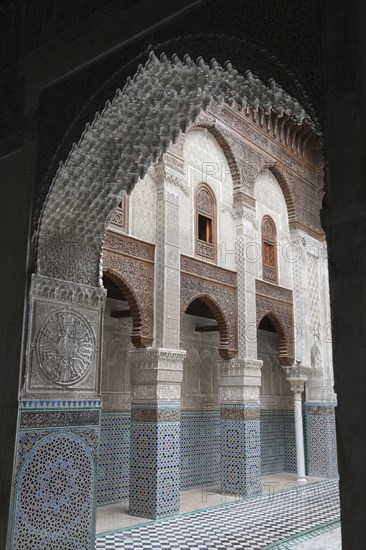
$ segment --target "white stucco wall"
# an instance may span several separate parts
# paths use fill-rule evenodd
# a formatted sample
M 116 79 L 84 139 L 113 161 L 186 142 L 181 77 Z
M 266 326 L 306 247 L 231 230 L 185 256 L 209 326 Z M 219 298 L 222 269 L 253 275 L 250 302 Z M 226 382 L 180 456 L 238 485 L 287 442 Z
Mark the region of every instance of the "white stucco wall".
M 181 253 L 192 256 L 194 255 L 195 232 L 194 219 L 195 197 L 197 186 L 203 182 L 207 183 L 215 194 L 217 211 L 217 264 L 227 269 L 235 269 L 235 258 L 234 253 L 224 253 L 234 251 L 234 221 L 231 213 L 233 202 L 233 188 L 232 177 L 226 157 L 222 149 L 215 139 L 208 130 L 200 129 L 194 129 L 187 134 L 184 145 L 185 177 L 191 191 L 190 196 L 180 195 L 180 221 Z
M 203 410 L 203 408 L 218 408 L 218 380 L 217 361 L 219 357 L 218 350 L 220 340 L 218 332 L 206 333 L 196 332 L 194 328 L 198 325 L 216 324 L 213 320 L 209 321 L 208 319 L 186 314 L 183 316 L 181 330 L 181 347 L 188 352 L 184 362 L 182 388 L 182 409 L 188 409 Z
M 288 259 L 289 248 L 288 250 L 289 229 L 286 202 L 281 188 L 277 180 L 269 169 L 262 171 L 255 183 L 254 193 L 254 197 L 257 201 L 256 205 L 257 219 L 259 230 L 259 241 L 258 246 L 261 247 L 261 236 L 260 231 L 262 219 L 265 215 L 269 215 L 273 220 L 276 226 L 278 247 L 277 248 L 278 270 L 278 285 L 288 288 L 292 288 L 292 274 L 291 263 Z M 257 261 L 257 277 L 262 279 L 262 261 Z
M 129 234 L 134 237 L 152 243 L 156 243 L 156 185 L 149 173 L 148 173 L 143 180 L 140 180 L 136 185 L 131 194 L 129 213 Z

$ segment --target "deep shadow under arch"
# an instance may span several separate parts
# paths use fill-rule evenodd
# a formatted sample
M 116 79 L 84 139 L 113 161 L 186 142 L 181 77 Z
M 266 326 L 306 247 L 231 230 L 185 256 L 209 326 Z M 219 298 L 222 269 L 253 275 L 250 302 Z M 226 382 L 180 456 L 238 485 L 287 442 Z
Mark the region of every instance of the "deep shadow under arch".
M 145 329 L 141 314 L 141 306 L 139 305 L 138 298 L 134 292 L 122 277 L 112 269 L 108 268 L 103 270 L 104 275 L 113 282 L 123 295 L 128 303 L 130 309 L 132 321 L 132 328 L 131 341 L 136 348 L 144 348 L 151 345 L 151 338 L 144 337 Z
M 273 312 L 269 311 L 262 316 L 257 322 L 257 329 L 259 330 L 262 323 L 266 323 L 267 318 L 273 326 L 278 337 L 279 345 L 279 358 L 281 365 L 287 365 L 292 364 L 292 359 L 289 358 L 289 352 L 292 348 L 292 344 L 287 341 L 285 333 L 283 326 L 281 322 L 278 318 Z
M 186 313 L 190 306 L 195 302 L 201 302 L 207 306 L 212 314 L 212 318 L 217 322 L 220 338 L 220 342 L 218 350 L 220 355 L 223 359 L 230 359 L 232 355 L 231 354 L 231 350 L 229 350 L 229 334 L 227 321 L 224 313 L 220 307 L 213 298 L 205 294 L 200 294 L 191 299 L 187 304 L 184 304 L 184 309 L 182 309 L 182 316 Z

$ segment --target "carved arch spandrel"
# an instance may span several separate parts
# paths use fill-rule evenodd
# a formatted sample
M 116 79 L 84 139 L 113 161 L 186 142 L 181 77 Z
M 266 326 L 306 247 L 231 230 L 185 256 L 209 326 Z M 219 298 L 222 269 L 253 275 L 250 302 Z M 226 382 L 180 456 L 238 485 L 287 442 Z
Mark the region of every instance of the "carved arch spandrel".
M 214 121 L 199 120 L 192 125 L 187 132 L 198 129 L 206 129 L 215 139 L 221 148 L 226 158 L 232 178 L 234 192 L 241 190 L 241 179 L 239 166 L 230 141 L 230 134 L 226 134 L 225 130 L 218 128 Z M 208 114 L 206 113 L 202 113 L 203 116 Z
M 204 302 L 209 308 L 219 328 L 220 342 L 218 351 L 221 357 L 225 359 L 233 358 L 237 352 L 237 339 L 236 332 L 237 328 L 236 315 L 236 294 L 235 290 L 216 285 L 209 282 L 192 277 L 186 274 L 181 274 L 181 304 L 180 313 L 182 318 L 191 303 L 197 300 Z
M 103 271 L 121 290 L 128 302 L 130 308 L 133 328 L 132 327 L 131 341 L 136 348 L 143 348 L 151 346 L 153 341 L 153 263 L 151 268 L 139 260 L 132 258 L 126 258 L 113 254 L 105 250 L 103 252 Z
M 268 167 L 270 171 L 275 177 L 281 188 L 286 204 L 287 208 L 288 222 L 290 224 L 296 221 L 296 211 L 293 193 L 287 178 L 281 169 L 275 162 L 274 164 Z
M 294 331 L 293 302 L 292 291 L 263 281 L 256 280 L 256 312 L 257 328 L 264 317 L 268 317 L 275 327 L 279 340 L 279 357 L 281 365 L 292 365 L 294 361 Z

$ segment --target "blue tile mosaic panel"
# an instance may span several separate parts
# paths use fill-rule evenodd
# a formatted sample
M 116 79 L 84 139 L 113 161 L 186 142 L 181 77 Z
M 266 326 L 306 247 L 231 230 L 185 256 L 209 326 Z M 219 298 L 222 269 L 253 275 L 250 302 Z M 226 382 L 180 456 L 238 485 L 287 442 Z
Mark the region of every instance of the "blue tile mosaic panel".
M 219 411 L 199 411 L 195 412 L 183 412 L 181 416 L 181 454 L 180 459 L 181 485 L 181 489 L 187 489 L 196 486 L 213 484 L 218 482 L 220 477 L 220 418 Z
M 221 407 L 221 433 L 220 450 L 221 458 L 220 479 L 223 493 L 241 496 L 253 496 L 261 493 L 261 458 L 260 435 L 260 414 L 259 407 L 240 405 L 226 405 Z
M 18 418 L 16 453 L 13 476 L 14 488 L 11 502 L 8 544 L 8 549 L 27 550 L 34 550 L 42 548 L 49 550 L 66 550 L 92 547 L 95 533 L 96 486 L 100 415 L 100 402 L 98 409 L 88 404 L 69 403 L 56 406 L 51 402 L 21 403 Z
M 335 405 L 324 403 L 305 403 L 305 417 L 307 448 L 307 459 L 308 475 L 326 478 L 338 478 L 337 452 L 336 437 L 335 412 Z
M 279 472 L 296 472 L 296 450 L 295 437 L 294 414 L 292 410 L 284 410 L 272 409 L 270 410 L 261 410 L 261 469 L 262 475 L 272 474 Z
M 128 500 L 129 494 L 130 441 L 130 413 L 103 413 L 101 421 L 100 454 L 98 472 L 98 505 L 109 504 Z
M 149 404 L 133 404 L 132 409 L 130 463 L 130 484 L 129 509 L 131 514 L 143 517 L 156 518 L 173 515 L 179 512 L 180 498 L 180 415 L 179 404 Z

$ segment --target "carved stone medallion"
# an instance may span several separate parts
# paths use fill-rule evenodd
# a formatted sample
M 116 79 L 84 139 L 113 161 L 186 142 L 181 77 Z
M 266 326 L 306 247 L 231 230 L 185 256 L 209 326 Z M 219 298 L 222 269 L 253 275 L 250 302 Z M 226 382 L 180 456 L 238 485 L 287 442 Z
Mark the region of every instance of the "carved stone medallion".
M 38 357 L 40 367 L 44 374 L 55 383 L 62 385 L 72 385 L 83 379 L 90 369 L 93 357 L 95 345 L 95 338 L 91 327 L 87 321 L 79 314 L 73 311 L 60 310 L 52 313 L 45 321 L 40 329 L 36 343 L 36 350 Z

